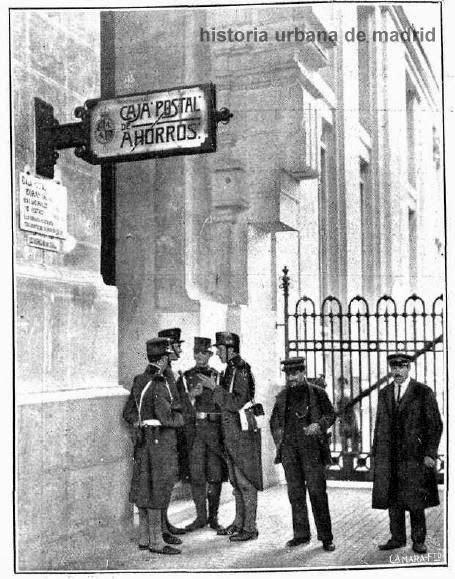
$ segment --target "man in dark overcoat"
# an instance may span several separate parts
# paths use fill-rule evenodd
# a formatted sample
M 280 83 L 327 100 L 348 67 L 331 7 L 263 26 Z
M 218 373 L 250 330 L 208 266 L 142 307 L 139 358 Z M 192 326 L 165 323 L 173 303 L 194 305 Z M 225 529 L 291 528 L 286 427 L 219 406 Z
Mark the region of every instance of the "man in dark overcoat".
M 181 375 L 177 384 L 182 399 L 189 402 L 184 405 L 185 423 L 185 430 L 190 458 L 190 466 L 192 494 L 196 509 L 196 519 L 186 527 L 187 532 L 205 527 L 208 523 L 211 528 L 219 530 L 218 513 L 222 484 L 227 478 L 227 466 L 225 461 L 221 430 L 221 409 L 214 403 L 212 390 L 202 387 L 201 376 L 212 378 L 218 383 L 220 374 L 208 365 L 212 355 L 210 338 L 200 337 L 195 337 L 193 353 L 196 365 Z
M 173 396 L 180 404 L 184 412 L 188 404 L 186 397 L 182 397 L 177 387 L 176 380 L 172 363 L 178 360 L 182 352 L 182 347 L 181 328 L 168 328 L 158 331 L 158 337 L 170 339 L 172 353 L 171 351 L 168 365 L 164 372 L 164 374 L 169 385 Z M 177 428 L 176 435 L 177 435 L 178 469 L 178 480 L 184 482 L 189 482 L 190 477 L 189 462 L 189 456 L 184 428 Z M 166 540 L 174 544 L 181 544 L 181 540 L 175 535 L 181 535 L 185 534 L 185 529 L 177 527 L 170 522 L 168 516 L 168 512 L 169 504 L 163 511 L 163 528 L 166 535 Z M 187 414 L 183 412 L 184 418 Z
M 379 545 L 379 549 L 384 550 L 399 548 L 406 544 L 405 510 L 410 511 L 411 535 L 414 552 L 425 553 L 427 549 L 425 544 L 426 530 L 425 509 L 439 504 L 436 474 L 436 465 L 437 453 L 442 431 L 442 422 L 435 395 L 429 387 L 411 378 L 409 374 L 412 357 L 404 353 L 396 353 L 388 356 L 388 360 L 393 377 L 393 381 L 381 390 L 379 395 L 372 454 L 374 461 L 374 475 L 372 505 L 374 509 L 389 509 L 391 538 L 384 545 Z
M 335 420 L 334 409 L 324 389 L 307 381 L 305 374 L 305 359 L 301 357 L 287 358 L 282 362 L 286 377 L 286 387 L 277 395 L 270 422 L 271 432 L 277 448 L 276 463 L 282 462 L 287 482 L 289 500 L 291 504 L 294 536 L 287 543 L 287 547 L 295 547 L 309 542 L 311 538 L 306 499 L 306 488 L 308 489 L 318 536 L 326 551 L 334 551 L 333 538 L 326 486 L 326 467 L 331 461 L 327 435 L 327 429 L 331 427 Z
M 261 447 L 261 430 L 243 430 L 239 413 L 253 401 L 255 393 L 254 379 L 249 364 L 239 356 L 240 340 L 238 335 L 230 332 L 217 332 L 216 339 L 217 352 L 221 361 L 227 364 L 221 383 L 217 385 L 213 378 L 203 378 L 204 386 L 213 389 L 213 400 L 221 410 L 222 435 L 230 481 L 233 488 L 236 512 L 234 522 L 227 527 L 219 529 L 217 535 L 228 535 L 231 541 L 248 541 L 259 537 L 256 524 L 257 506 L 257 490 L 263 490 Z
M 134 443 L 134 461 L 133 474 L 129 498 L 137 506 L 139 513 L 139 549 L 149 549 L 153 552 L 170 555 L 180 554 L 179 550 L 165 544 L 166 538 L 162 526 L 162 510 L 169 502 L 172 490 L 176 480 L 178 470 L 176 429 L 184 425 L 180 406 L 173 396 L 163 373 L 168 363 L 171 350 L 169 339 L 155 338 L 147 342 L 147 353 L 149 364 L 144 372 L 134 378 L 133 386 L 122 416 L 131 426 Z

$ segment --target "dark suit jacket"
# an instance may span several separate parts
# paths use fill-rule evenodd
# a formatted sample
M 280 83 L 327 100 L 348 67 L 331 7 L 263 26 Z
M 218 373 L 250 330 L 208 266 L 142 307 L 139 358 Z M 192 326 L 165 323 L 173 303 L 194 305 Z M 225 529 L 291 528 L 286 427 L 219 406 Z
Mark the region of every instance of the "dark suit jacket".
M 324 389 L 305 380 L 305 383 L 297 387 L 307 387 L 309 394 L 309 415 L 310 423 L 318 423 L 321 429 L 322 434 L 315 438 L 315 451 L 320 452 L 320 459 L 325 464 L 331 464 L 331 456 L 330 449 L 328 444 L 327 431 L 333 424 L 335 420 L 335 416 L 333 407 Z M 271 432 L 277 449 L 277 454 L 275 459 L 275 463 L 281 462 L 281 449 L 283 442 L 283 438 L 285 425 L 288 388 L 284 388 L 277 396 L 270 421 Z

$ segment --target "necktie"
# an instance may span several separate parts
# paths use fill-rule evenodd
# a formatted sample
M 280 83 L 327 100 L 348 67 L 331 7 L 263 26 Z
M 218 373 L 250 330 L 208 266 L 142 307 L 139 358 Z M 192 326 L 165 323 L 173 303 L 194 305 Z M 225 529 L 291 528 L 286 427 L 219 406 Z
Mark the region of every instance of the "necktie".
M 399 404 L 401 396 L 401 384 L 398 384 L 398 389 L 396 401 L 397 405 Z

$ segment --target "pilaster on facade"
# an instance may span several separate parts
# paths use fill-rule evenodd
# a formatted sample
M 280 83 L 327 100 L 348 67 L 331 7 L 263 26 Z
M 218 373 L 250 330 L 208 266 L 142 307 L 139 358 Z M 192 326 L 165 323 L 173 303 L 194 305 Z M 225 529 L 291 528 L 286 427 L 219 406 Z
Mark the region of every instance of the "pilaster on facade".
M 337 98 L 338 106 L 336 115 L 337 185 L 338 208 L 339 222 L 339 290 L 338 295 L 343 299 L 348 299 L 357 294 L 359 289 L 362 285 L 361 226 L 360 202 L 359 189 L 359 134 L 358 129 L 359 125 L 358 104 L 359 99 L 358 84 L 358 56 L 356 43 L 341 42 L 338 47 L 337 58 Z M 357 17 L 356 8 L 343 6 L 339 11 L 339 31 L 348 30 L 357 25 Z
M 374 59 L 376 73 L 373 78 L 373 115 L 372 122 L 373 144 L 373 187 L 375 192 L 376 202 L 377 228 L 377 281 L 376 285 L 377 295 L 390 294 L 392 285 L 391 260 L 390 201 L 391 191 L 389 186 L 390 176 L 390 149 L 388 135 L 388 112 L 389 104 L 388 87 L 393 80 L 390 76 L 385 43 L 374 43 Z M 374 25 L 376 29 L 383 30 L 385 25 L 385 11 L 380 7 L 375 7 L 374 14 Z

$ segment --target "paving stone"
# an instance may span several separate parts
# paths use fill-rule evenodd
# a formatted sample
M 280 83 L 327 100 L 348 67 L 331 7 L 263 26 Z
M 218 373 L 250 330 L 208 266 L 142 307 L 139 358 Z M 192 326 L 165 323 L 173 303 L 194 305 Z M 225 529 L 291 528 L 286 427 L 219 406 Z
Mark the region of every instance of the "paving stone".
M 292 537 L 291 511 L 285 484 L 267 490 L 259 494 L 258 517 L 259 538 L 255 541 L 233 544 L 225 537 L 216 536 L 213 530 L 206 528 L 183 536 L 182 554 L 173 558 L 137 550 L 135 531 L 123 536 L 113 537 L 110 545 L 95 558 L 67 566 L 66 569 L 117 570 L 187 570 L 296 569 L 404 565 L 441 565 L 445 563 L 443 502 L 443 494 L 441 490 L 441 506 L 427 510 L 428 543 L 428 554 L 426 558 L 418 557 L 412 551 L 410 538 L 406 547 L 390 552 L 379 551 L 376 546 L 389 538 L 388 511 L 371 510 L 371 488 L 330 486 L 328 491 L 336 550 L 331 553 L 325 552 L 316 537 L 316 532 L 311 514 L 310 519 L 313 539 L 309 545 L 291 549 L 285 547 L 286 541 Z M 178 501 L 171 506 L 170 518 L 175 525 L 183 526 L 194 520 L 194 507 L 190 501 Z M 233 520 L 234 508 L 230 485 L 224 485 L 219 517 L 221 524 L 228 524 Z M 407 521 L 408 535 L 410 531 L 409 516 Z

